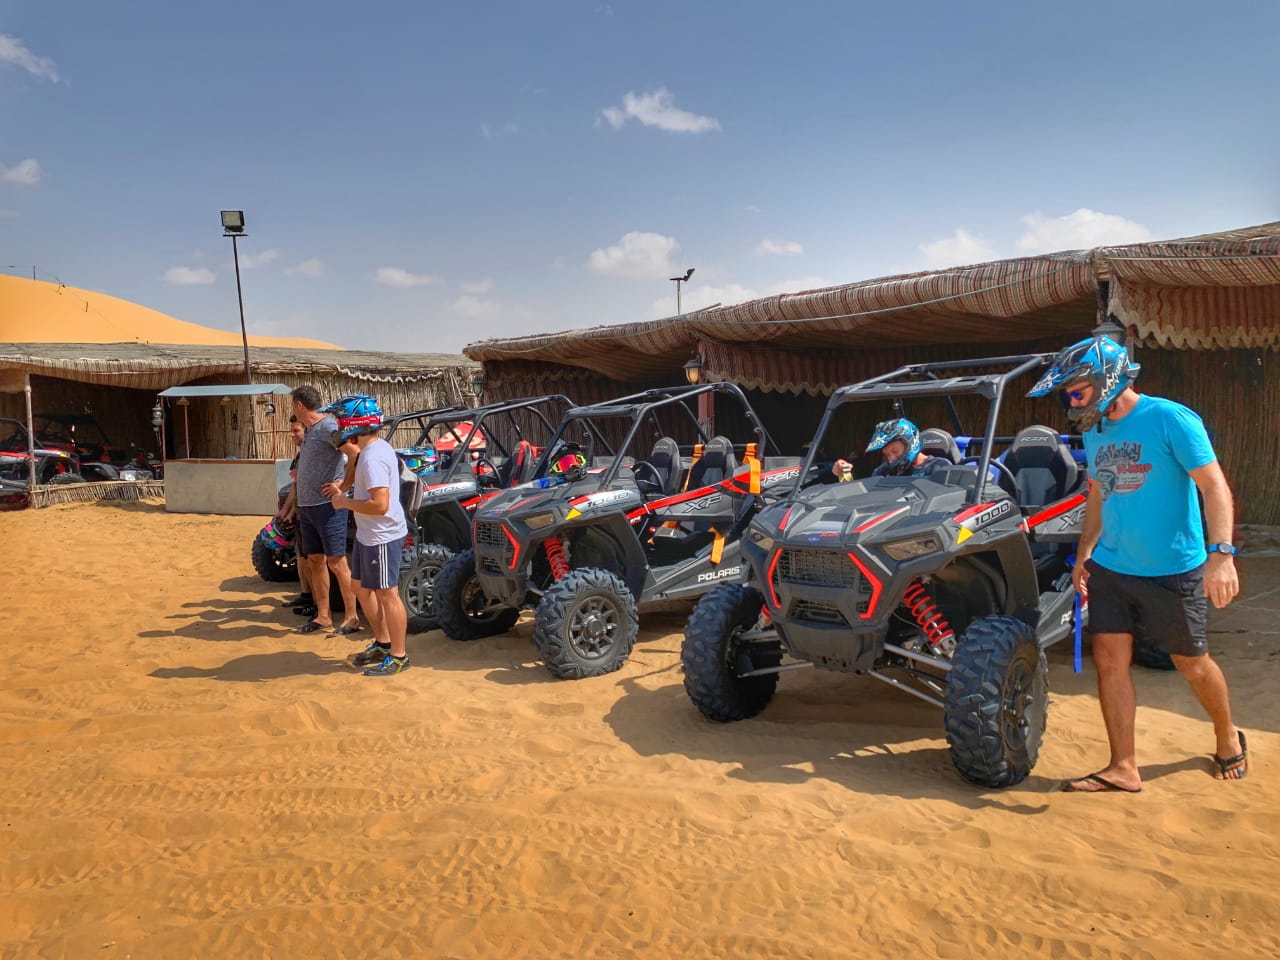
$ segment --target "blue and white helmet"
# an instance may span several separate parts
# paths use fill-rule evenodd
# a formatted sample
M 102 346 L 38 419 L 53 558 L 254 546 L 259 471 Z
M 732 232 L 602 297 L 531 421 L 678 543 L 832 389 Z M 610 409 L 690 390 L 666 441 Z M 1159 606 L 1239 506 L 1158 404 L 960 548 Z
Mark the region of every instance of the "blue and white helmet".
M 1075 384 L 1086 383 L 1093 387 L 1093 398 L 1088 405 L 1072 408 L 1064 393 L 1061 399 L 1072 423 L 1082 432 L 1098 424 L 1112 404 L 1136 378 L 1141 366 L 1131 362 L 1125 348 L 1107 336 L 1094 336 L 1080 341 L 1062 350 L 1054 359 L 1048 370 L 1028 393 L 1030 397 L 1045 396 L 1055 391 L 1062 391 Z
M 899 457 L 886 462 L 890 474 L 904 474 L 910 471 L 912 465 L 921 448 L 920 434 L 915 424 L 903 417 L 884 421 L 878 424 L 866 449 L 869 452 L 880 450 L 896 439 L 905 443 L 905 452 Z
M 427 446 L 398 449 L 397 452 L 402 458 L 406 467 L 420 477 L 424 477 L 438 468 L 438 455 L 433 446 Z
M 339 431 L 332 436 L 333 444 L 337 446 L 363 434 L 376 432 L 383 424 L 383 413 L 375 398 L 365 395 L 349 395 L 322 408 L 317 412 L 333 414 L 338 423 Z

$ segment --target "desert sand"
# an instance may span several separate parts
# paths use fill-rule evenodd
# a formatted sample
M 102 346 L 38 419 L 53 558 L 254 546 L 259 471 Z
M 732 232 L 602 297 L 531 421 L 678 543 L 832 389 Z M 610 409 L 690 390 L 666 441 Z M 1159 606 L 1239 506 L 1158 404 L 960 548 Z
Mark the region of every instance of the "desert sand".
M 510 636 L 463 645 L 434 632 L 409 637 L 413 670 L 392 679 L 364 679 L 342 664 L 359 643 L 290 633 L 298 620 L 278 603 L 290 591 L 255 579 L 248 558 L 258 518 L 167 515 L 157 504 L 95 504 L 0 515 L 9 582 L 3 606 L 7 654 L 0 686 L 0 956 L 89 958 L 284 957 L 862 958 L 869 957 L 1271 957 L 1280 955 L 1280 841 L 1277 837 L 1280 737 L 1280 559 L 1244 559 L 1242 600 L 1211 618 L 1211 648 L 1222 660 L 1253 755 L 1250 777 L 1232 784 L 1210 778 L 1211 729 L 1179 676 L 1139 670 L 1139 744 L 1147 786 L 1140 796 L 1055 793 L 1059 779 L 1100 768 L 1106 756 L 1091 667 L 1073 675 L 1069 644 L 1051 650 L 1050 728 L 1036 770 L 1021 786 L 994 792 L 963 783 L 950 767 L 938 712 L 873 681 L 807 670 L 784 674 L 774 701 L 760 718 L 728 726 L 704 721 L 684 695 L 678 658 L 683 615 L 646 617 L 633 659 L 619 674 L 575 684 L 553 680 L 534 658 L 527 618 Z

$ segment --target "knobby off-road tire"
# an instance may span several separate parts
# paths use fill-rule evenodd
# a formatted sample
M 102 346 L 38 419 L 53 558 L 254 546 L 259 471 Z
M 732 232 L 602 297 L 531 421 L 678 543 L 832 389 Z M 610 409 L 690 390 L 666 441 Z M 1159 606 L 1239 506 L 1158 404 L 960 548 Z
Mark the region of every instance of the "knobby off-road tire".
M 544 594 L 535 612 L 534 641 L 548 670 L 559 679 L 578 679 L 599 676 L 615 671 L 624 664 L 634 644 L 638 631 L 638 615 L 635 600 L 625 582 L 613 573 L 597 568 L 579 568 L 554 583 Z
M 944 724 L 952 762 L 959 773 L 970 781 L 986 787 L 1005 787 L 1023 781 L 1035 764 L 1046 726 L 1048 699 L 1047 662 L 1037 643 L 1032 628 L 1015 617 L 1001 615 L 982 618 L 971 623 L 958 644 L 948 677 L 945 696 Z
M 519 620 L 520 608 L 489 607 L 489 599 L 483 591 L 476 571 L 474 550 L 460 551 L 444 564 L 433 584 L 432 607 L 433 615 L 439 627 L 453 640 L 470 641 L 498 635 L 506 632 Z
M 45 482 L 47 485 L 64 485 L 86 483 L 85 479 L 81 474 L 72 472 L 66 472 L 52 474 Z
M 252 563 L 256 573 L 266 582 L 287 582 L 299 580 L 296 554 L 292 548 L 284 550 L 274 550 L 265 545 L 260 538 L 255 536 L 252 547 Z
M 777 686 L 778 674 L 770 674 L 744 678 L 739 675 L 754 669 L 779 665 L 782 657 L 781 646 L 753 645 L 741 639 L 741 634 L 757 626 L 764 600 L 756 589 L 741 584 L 726 584 L 717 587 L 699 599 L 686 625 L 681 652 L 686 693 L 700 712 L 709 719 L 720 722 L 731 722 L 755 716 L 769 703 Z
M 454 555 L 447 547 L 427 542 L 416 549 L 416 561 L 402 573 L 399 584 L 399 592 L 407 613 L 409 630 L 416 633 L 434 629 L 439 625 L 433 611 L 432 597 L 435 581 L 442 569 Z

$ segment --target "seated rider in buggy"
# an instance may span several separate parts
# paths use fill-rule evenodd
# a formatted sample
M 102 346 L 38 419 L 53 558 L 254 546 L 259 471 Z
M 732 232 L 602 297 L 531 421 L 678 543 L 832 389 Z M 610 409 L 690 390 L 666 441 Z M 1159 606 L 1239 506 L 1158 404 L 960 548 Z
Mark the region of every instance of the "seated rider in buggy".
M 872 476 L 904 476 L 927 477 L 939 470 L 944 470 L 951 466 L 950 461 L 941 457 L 927 455 L 921 451 L 920 432 L 914 423 L 905 418 L 895 418 L 878 423 L 865 452 L 881 451 L 884 461 L 872 471 Z M 832 466 L 831 475 L 841 483 L 852 479 L 852 464 L 849 460 L 837 459 Z

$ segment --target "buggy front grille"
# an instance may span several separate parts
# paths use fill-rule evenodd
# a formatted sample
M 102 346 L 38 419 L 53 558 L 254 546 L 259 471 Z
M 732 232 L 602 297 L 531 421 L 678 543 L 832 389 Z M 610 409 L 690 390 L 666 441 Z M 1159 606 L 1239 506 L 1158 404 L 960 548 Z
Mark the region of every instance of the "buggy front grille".
M 806 621 L 834 625 L 847 626 L 848 622 L 834 604 L 811 600 L 796 600 L 791 606 L 789 618 L 795 620 Z
M 514 560 L 514 546 L 500 523 L 489 521 L 480 521 L 475 524 L 474 539 L 480 568 L 486 572 L 502 572 L 501 569 L 495 570 L 488 564 L 500 557 L 502 568 L 509 568 Z
M 786 583 L 818 586 L 857 587 L 860 581 L 859 572 L 847 555 L 841 551 L 797 549 L 784 549 L 777 569 L 781 580 Z

